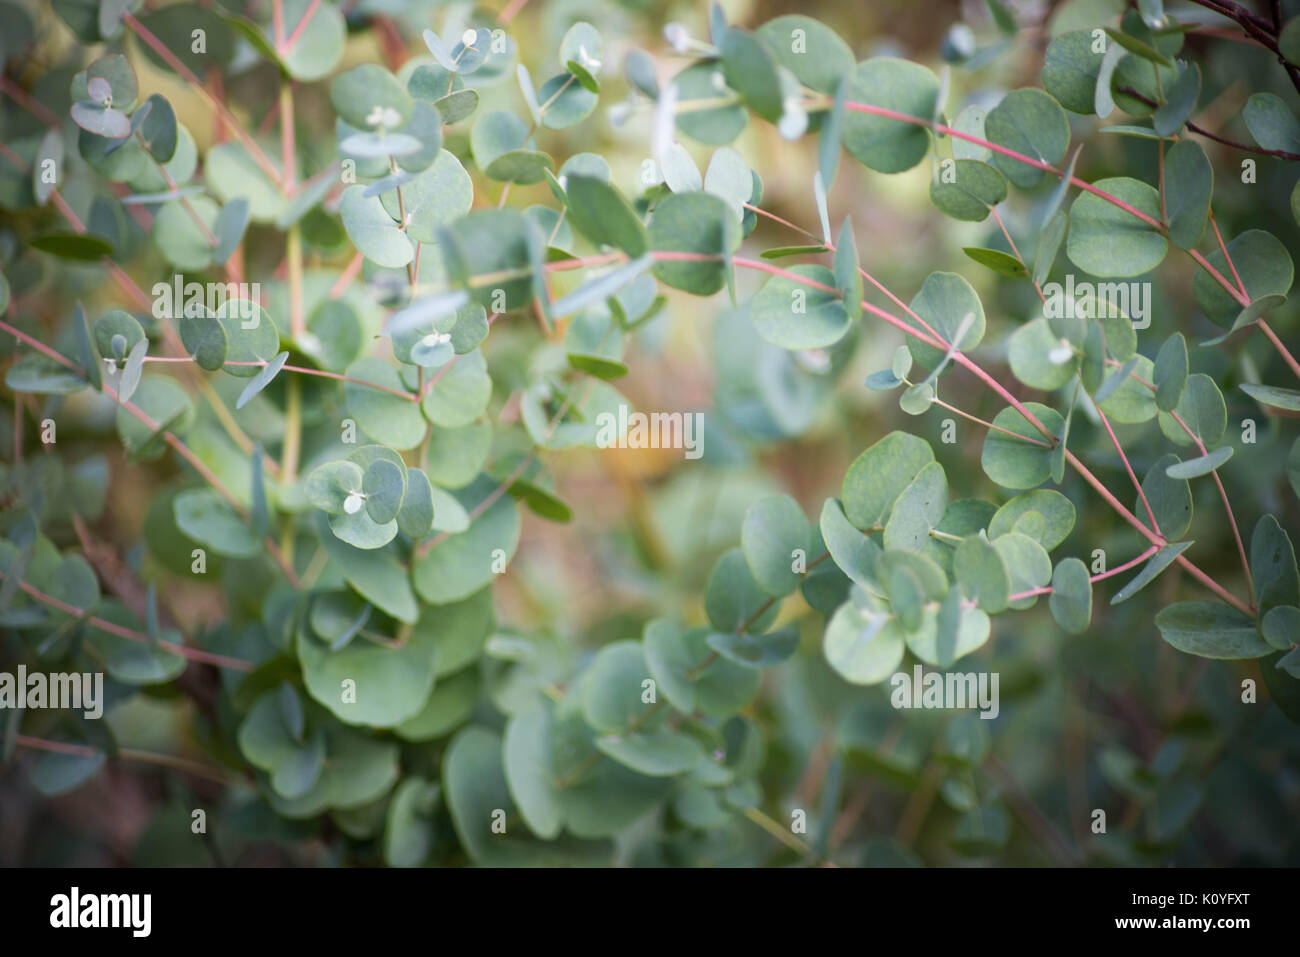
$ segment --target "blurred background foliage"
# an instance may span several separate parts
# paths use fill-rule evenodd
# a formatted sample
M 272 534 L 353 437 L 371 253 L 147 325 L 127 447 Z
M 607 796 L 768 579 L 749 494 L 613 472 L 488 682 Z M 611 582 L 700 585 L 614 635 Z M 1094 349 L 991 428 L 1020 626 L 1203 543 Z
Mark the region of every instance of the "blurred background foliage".
M 990 641 L 960 667 L 1000 673 L 1001 713 L 994 722 L 948 712 L 894 711 L 887 686 L 853 687 L 831 673 L 820 650 L 823 617 L 795 596 L 782 613 L 805 637 L 792 661 L 765 672 L 760 696 L 746 712 L 763 732 L 762 809 L 782 827 L 802 808 L 817 856 L 848 864 L 1059 864 L 1292 865 L 1300 860 L 1300 736 L 1261 688 L 1259 704 L 1242 704 L 1242 679 L 1259 680 L 1258 662 L 1206 661 L 1177 653 L 1157 636 L 1153 610 L 1196 588 L 1171 572 L 1130 602 L 1109 607 L 1110 581 L 1098 587 L 1091 630 L 1074 638 L 1054 624 L 1046 605 L 996 618 Z M 669 290 L 669 307 L 633 339 L 620 389 L 637 409 L 705 412 L 705 458 L 688 462 L 678 450 L 573 450 L 549 458 L 561 497 L 579 506 L 568 524 L 551 524 L 526 511 L 518 556 L 495 587 L 499 637 L 527 635 L 573 665 L 663 615 L 701 622 L 703 584 L 718 555 L 737 543 L 744 511 L 757 499 L 786 491 L 814 517 L 860 451 L 896 428 L 928 438 L 952 483 L 952 498 L 996 494 L 978 465 L 983 431 L 958 418 L 956 444 L 941 442 L 942 409 L 915 418 L 898 410 L 895 395 L 864 389 L 865 375 L 887 365 L 902 336 L 865 318 L 835 375 L 773 364 L 725 293 L 703 300 Z M 7 864 L 279 864 L 380 863 L 382 837 L 351 839 L 337 819 L 297 824 L 277 818 L 252 792 L 119 761 L 74 792 L 50 799 L 34 790 L 16 764 L 0 767 L 0 862 Z M 968 103 L 994 104 L 1006 90 L 1038 85 L 1045 46 L 1054 34 L 1114 20 L 1119 0 L 1007 3 L 1021 28 L 1004 36 L 983 2 L 727 0 L 727 20 L 751 27 L 786 12 L 807 13 L 834 28 L 861 58 L 892 53 L 938 68 L 976 50 L 974 63 L 953 62 L 949 116 Z M 1008 247 L 995 222 L 960 223 L 939 215 L 928 199 L 932 163 L 889 177 L 846 161 L 829 198 L 833 222 L 851 216 L 863 265 L 905 300 L 932 270 L 959 271 L 980 292 L 990 323 L 980 359 L 1021 396 L 998 351 L 1014 327 L 1042 313 L 1032 286 L 985 270 L 962 255 L 963 246 Z M 671 63 L 661 30 L 671 20 L 707 36 L 705 5 L 627 0 L 531 0 L 510 24 L 524 63 L 550 53 L 574 19 L 596 24 L 616 65 L 633 46 Z M 1237 142 L 1252 142 L 1239 116 L 1245 97 L 1264 89 L 1295 99 L 1276 61 L 1206 9 L 1182 5 L 1171 12 L 1207 24 L 1186 39 L 1203 72 L 1202 124 Z M 1224 386 L 1236 461 L 1224 477 L 1244 529 L 1267 511 L 1300 528 L 1300 505 L 1277 475 L 1282 430 L 1239 391 Z M 86 421 L 58 436 L 61 454 L 105 450 L 114 478 L 92 536 L 131 563 L 156 562 L 137 542 L 167 476 L 98 441 L 104 422 Z M 1216 171 L 1215 212 L 1225 235 L 1265 228 L 1295 250 L 1298 228 L 1286 204 L 1300 167 L 1260 156 L 1256 183 L 1241 183 L 1242 152 L 1201 139 Z M 752 119 L 733 145 L 763 177 L 763 208 L 816 232 L 814 141 L 784 141 L 773 126 Z M 739 816 L 726 828 L 676 831 L 647 858 L 629 838 L 625 860 L 636 863 L 766 865 L 802 859 L 753 820 Z M 634 181 L 648 154 L 651 114 L 642 110 L 620 125 L 608 115 L 626 85 L 613 69 L 598 112 L 570 131 L 541 133 L 557 162 L 584 150 L 607 156 L 617 182 Z M 411 37 L 446 14 L 446 4 L 374 0 L 347 4 L 350 34 L 341 70 L 366 61 L 401 66 Z M 111 711 L 111 729 L 124 747 L 190 754 L 203 733 L 191 699 L 163 685 Z M 1154 289 L 1153 320 L 1138 342 L 1148 354 L 1174 330 L 1198 341 L 1218 333 L 1191 298 L 1192 262 L 1170 256 Z M 1094 133 L 1105 122 L 1070 114 L 1075 139 L 1087 140 L 1076 173 L 1088 181 L 1120 173 L 1154 181 L 1155 151 L 1148 141 Z M 80 44 L 46 3 L 33 4 L 41 103 L 64 116 Z M 1082 517 L 1060 552 L 1085 556 L 1102 547 L 1117 565 L 1146 544 L 1076 480 L 1063 487 Z M 144 90 L 164 93 L 205 154 L 221 131 L 200 97 L 136 43 L 130 57 Z M 1197 561 L 1231 589 L 1243 586 L 1230 533 L 1209 483 L 1195 484 Z M 246 56 L 224 77 L 226 100 L 273 144 L 274 71 Z M 169 575 L 166 603 L 185 625 L 234 621 L 258 614 L 258 584 L 247 581 L 247 607 L 228 608 L 214 592 Z M 297 109 L 306 166 L 314 170 L 334 155 L 333 116 L 325 84 L 299 87 Z M 1193 349 L 1193 368 L 1228 384 L 1277 362 L 1260 336 L 1228 349 Z M 521 322 L 493 329 L 494 410 L 512 390 L 510 357 L 533 349 L 537 330 Z M 1078 418 L 1070 447 L 1116 490 L 1127 484 L 1105 432 Z M 80 297 L 95 316 L 116 302 L 100 267 L 61 268 L 62 295 Z M 1047 188 L 1006 202 L 1003 219 L 1022 250 L 1032 249 Z M 247 275 L 268 277 L 281 261 L 281 237 L 254 223 L 244 244 Z M 504 663 L 486 658 L 476 720 L 500 726 L 491 697 L 510 693 Z M 352 255 L 345 242 L 329 248 L 325 229 L 308 250 L 308 269 L 338 273 Z M 40 121 L 6 98 L 0 118 L 6 143 L 42 132 Z M 761 219 L 743 254 L 801 241 L 776 223 Z M 991 420 L 1001 403 L 966 377 L 962 407 Z M 192 807 L 222 808 L 206 841 L 195 841 L 188 826 Z M 516 85 L 485 87 L 481 109 L 519 107 Z M 513 188 L 511 205 L 550 201 L 544 185 Z M 1283 339 L 1295 340 L 1295 299 L 1273 321 Z M 1139 475 L 1162 450 L 1129 445 Z M 446 148 L 467 155 L 467 129 L 447 129 Z M 1260 423 L 1255 445 L 1239 441 L 1243 418 Z M 712 148 L 684 140 L 702 169 Z M 1106 834 L 1092 833 L 1093 809 L 1106 811 Z M 0 450 L 11 448 L 9 416 L 0 421 Z M 742 303 L 762 277 L 740 275 Z M 0 243 L 12 254 L 13 230 L 0 227 Z M 240 382 L 215 383 L 233 401 Z M 437 840 L 455 844 L 449 825 Z

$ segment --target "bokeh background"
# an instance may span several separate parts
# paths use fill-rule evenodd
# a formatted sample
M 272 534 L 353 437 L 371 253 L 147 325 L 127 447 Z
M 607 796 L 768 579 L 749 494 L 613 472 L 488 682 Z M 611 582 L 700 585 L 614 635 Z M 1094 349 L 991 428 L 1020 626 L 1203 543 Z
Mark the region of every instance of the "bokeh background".
M 951 713 L 893 710 L 886 685 L 858 689 L 835 676 L 821 657 L 822 616 L 796 597 L 782 613 L 804 636 L 795 659 L 768 672 L 752 710 L 766 736 L 765 805 L 777 821 L 797 807 L 809 810 L 811 839 L 849 863 L 957 865 L 1294 865 L 1300 862 L 1300 734 L 1260 688 L 1258 704 L 1242 703 L 1242 680 L 1260 678 L 1255 662 L 1211 662 L 1179 654 L 1161 640 L 1151 619 L 1159 606 L 1198 595 L 1195 584 L 1171 571 L 1130 602 L 1110 607 L 1115 581 L 1098 586 L 1091 631 L 1071 638 L 1054 623 L 1045 605 L 995 618 L 991 640 L 960 668 L 1000 673 L 1001 715 L 975 728 L 987 734 L 988 756 L 975 769 L 942 754 Z M 760 497 L 788 492 L 815 518 L 856 454 L 894 428 L 926 436 L 949 476 L 953 497 L 999 495 L 979 468 L 982 431 L 959 418 L 955 445 L 941 443 L 942 410 L 911 417 L 862 382 L 887 364 L 902 337 L 868 318 L 833 371 L 772 364 L 724 293 L 705 301 L 669 291 L 669 308 L 632 339 L 622 390 L 638 409 L 705 413 L 705 457 L 688 462 L 678 450 L 573 451 L 549 457 L 560 497 L 575 506 L 572 522 L 555 525 L 527 512 L 518 556 L 496 589 L 500 633 L 546 637 L 562 674 L 608 641 L 639 635 L 646 620 L 663 615 L 701 621 L 703 584 L 718 554 L 737 543 L 743 512 Z M 21 754 L 0 769 L 0 864 L 321 864 L 378 857 L 327 826 L 286 825 L 248 796 L 167 771 L 117 761 L 72 794 L 47 799 L 28 784 Z M 994 104 L 1006 90 L 1038 85 L 1045 44 L 1057 33 L 1110 21 L 1123 5 L 1105 0 L 1007 3 L 1021 27 L 1011 38 L 1000 32 L 984 2 L 727 0 L 728 20 L 751 27 L 785 12 L 806 13 L 837 29 L 859 58 L 892 53 L 950 72 L 949 116 L 968 103 Z M 940 215 L 927 199 L 932 162 L 897 176 L 882 176 L 846 159 L 829 200 L 832 222 L 852 216 L 863 266 L 906 301 L 935 269 L 960 272 L 978 289 L 990 321 L 979 359 L 1022 397 L 998 349 L 1010 330 L 1042 313 L 1031 285 L 998 276 L 966 258 L 963 246 L 1008 247 L 995 223 L 961 224 Z M 598 25 L 614 64 L 633 46 L 647 50 L 667 77 L 681 64 L 661 36 L 671 20 L 708 35 L 704 3 L 530 0 L 510 24 L 525 63 L 548 56 L 574 18 Z M 1251 142 L 1238 114 L 1251 92 L 1290 89 L 1275 61 L 1206 10 L 1188 5 L 1170 11 L 1206 23 L 1186 40 L 1205 77 L 1200 123 L 1238 142 Z M 1300 506 L 1276 473 L 1283 429 L 1238 392 L 1226 389 L 1234 463 L 1224 477 L 1244 529 L 1270 511 L 1289 529 L 1300 528 Z M 1215 213 L 1226 236 L 1258 226 L 1295 249 L 1300 238 L 1286 202 L 1300 168 L 1261 158 L 1255 184 L 1240 183 L 1241 152 L 1202 140 L 1216 171 Z M 763 208 L 816 233 L 815 139 L 786 142 L 772 126 L 751 120 L 734 145 L 763 178 Z M 650 112 L 644 108 L 620 124 L 610 112 L 628 89 L 609 66 L 600 110 L 571 131 L 541 133 L 557 162 L 584 150 L 606 155 L 620 184 L 634 183 L 649 152 Z M 417 49 L 420 30 L 470 6 L 415 2 L 344 3 L 354 27 L 342 68 L 368 61 L 400 67 Z M 92 535 L 123 562 L 149 561 L 134 548 L 163 476 L 107 444 L 114 480 Z M 199 747 L 193 702 L 165 689 L 114 711 L 109 719 L 124 745 L 183 755 Z M 1172 254 L 1157 273 L 1152 325 L 1138 339 L 1148 356 L 1174 330 L 1196 341 L 1218 333 L 1191 299 L 1192 262 Z M 1072 116 L 1082 178 L 1127 174 L 1154 182 L 1154 149 L 1144 140 L 1094 133 L 1106 121 Z M 1062 489 L 1078 507 L 1079 523 L 1059 553 L 1086 556 L 1103 547 L 1114 565 L 1141 551 L 1139 539 L 1076 479 Z M 781 844 L 746 824 L 750 831 L 672 847 L 663 864 L 772 864 L 790 859 Z M 1230 588 L 1242 585 L 1229 530 L 1207 483 L 1198 483 L 1194 555 Z M 204 149 L 223 134 L 201 99 L 134 44 L 130 55 L 144 89 L 164 92 Z M 254 128 L 271 114 L 275 87 L 270 69 L 252 61 L 225 80 L 227 100 Z M 1070 445 L 1115 490 L 1129 488 L 1106 434 L 1076 417 Z M 1246 362 L 1267 373 L 1274 359 L 1257 341 L 1222 349 L 1193 349 L 1193 370 L 1232 379 Z M 334 147 L 326 86 L 300 91 L 299 121 L 322 135 L 304 142 L 308 164 L 324 165 Z M 226 612 L 219 594 L 173 579 L 164 598 L 179 621 L 218 622 Z M 45 3 L 29 3 L 44 63 L 62 63 L 78 45 Z M 1021 250 L 1031 255 L 1047 188 L 1005 203 L 1003 218 Z M 197 802 L 229 803 L 234 823 L 205 843 L 190 841 L 185 812 Z M 1001 405 L 968 375 L 953 373 L 944 397 L 987 420 Z M 245 244 L 245 271 L 274 281 L 281 240 L 253 229 Z M 497 323 L 489 345 L 493 355 L 532 348 L 535 330 Z M 743 254 L 802 241 L 780 225 L 761 219 Z M 1139 474 L 1165 449 L 1122 430 Z M 3 136 L 30 135 L 34 121 L 5 99 Z M 80 293 L 101 309 L 113 304 L 114 289 L 87 273 Z M 308 268 L 340 270 L 351 254 L 311 248 Z M 484 104 L 522 108 L 515 85 L 484 89 Z M 1285 340 L 1296 341 L 1295 308 L 1288 303 L 1273 323 Z M 515 189 L 510 203 L 550 202 L 544 186 Z M 43 86 L 50 108 L 66 116 L 66 93 L 52 80 Z M 511 381 L 498 381 L 493 412 L 507 415 Z M 1259 421 L 1259 442 L 1240 442 L 1243 418 Z M 510 693 L 491 663 L 484 666 L 492 694 Z M 751 273 L 738 276 L 742 303 L 760 284 Z M 448 132 L 448 149 L 467 152 L 466 132 Z M 702 169 L 711 148 L 684 141 Z M 1106 834 L 1091 832 L 1094 809 L 1106 811 Z M 500 186 L 486 184 L 476 204 L 493 204 Z

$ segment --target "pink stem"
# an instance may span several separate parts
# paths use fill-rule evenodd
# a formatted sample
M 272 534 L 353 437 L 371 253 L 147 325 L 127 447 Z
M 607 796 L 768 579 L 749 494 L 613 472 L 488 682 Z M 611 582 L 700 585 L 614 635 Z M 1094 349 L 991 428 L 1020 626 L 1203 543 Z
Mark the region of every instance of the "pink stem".
M 19 588 L 40 602 L 72 616 L 85 619 L 91 626 L 129 640 L 151 644 L 154 640 L 147 633 L 134 630 L 95 616 L 86 615 L 85 610 L 72 605 L 54 596 L 45 593 L 24 581 L 19 581 Z M 158 646 L 188 659 L 243 671 L 252 671 L 254 666 L 250 662 L 217 654 L 159 639 Z M 7 572 L 0 575 L 7 577 Z
M 844 105 L 848 109 L 922 126 L 984 147 L 1064 179 L 1066 174 L 1050 164 L 948 126 L 889 109 L 847 100 Z M 1164 231 L 1164 226 L 1159 221 L 1119 198 L 1076 177 L 1069 176 L 1070 183 L 1107 201 L 1129 213 L 1158 231 Z M 1243 306 L 1249 305 L 1249 301 L 1197 251 L 1189 249 L 1188 254 Z
M 1159 550 L 1159 546 L 1152 545 L 1140 555 L 1121 565 L 1090 577 L 1090 584 L 1124 572 L 1147 560 Z M 1050 594 L 1055 590 L 1050 586 L 1043 586 L 1008 596 L 1008 602 L 1040 595 Z
M 1152 508 L 1141 484 L 1138 480 L 1127 456 L 1106 415 L 1098 407 L 1097 412 L 1139 496 L 1145 508 L 1151 523 L 1151 528 L 1159 533 L 1159 527 Z

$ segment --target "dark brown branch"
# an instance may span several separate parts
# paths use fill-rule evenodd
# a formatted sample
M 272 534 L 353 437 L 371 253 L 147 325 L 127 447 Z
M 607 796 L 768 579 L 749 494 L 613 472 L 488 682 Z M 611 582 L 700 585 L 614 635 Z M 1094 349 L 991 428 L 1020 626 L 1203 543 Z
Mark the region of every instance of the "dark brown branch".
M 1275 150 L 1252 146 L 1227 139 L 1209 131 L 1190 121 L 1184 122 L 1188 130 L 1224 145 L 1239 150 L 1291 160 L 1300 160 L 1300 154 L 1282 150 Z M 1151 100 L 1130 87 L 1124 86 L 1117 91 L 1131 97 L 1153 108 L 1160 106 L 1155 101 Z
M 1238 24 L 1246 34 L 1255 39 L 1276 55 L 1279 62 L 1286 71 L 1298 93 L 1300 93 L 1300 69 L 1282 54 L 1277 42 L 1277 37 L 1280 31 L 1280 25 L 1274 25 L 1268 20 L 1253 13 L 1243 6 L 1231 0 L 1192 0 L 1192 2 L 1222 15 Z

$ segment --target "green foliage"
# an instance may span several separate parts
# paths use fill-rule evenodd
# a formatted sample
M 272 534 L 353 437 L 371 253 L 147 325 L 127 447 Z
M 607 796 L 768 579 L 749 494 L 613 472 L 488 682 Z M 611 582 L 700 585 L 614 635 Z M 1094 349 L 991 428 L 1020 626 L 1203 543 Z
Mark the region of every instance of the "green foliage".
M 988 3 L 987 47 L 945 43 L 954 70 L 887 55 L 802 13 L 740 26 L 712 8 L 706 34 L 670 23 L 653 51 L 622 49 L 640 6 L 562 3 L 518 25 L 442 6 L 395 11 L 288 0 L 237 15 L 183 2 L 122 17 L 123 4 L 53 6 L 78 41 L 15 70 L 44 108 L 6 97 L 0 290 L 6 393 L 0 558 L 3 655 L 58 670 L 106 672 L 111 722 L 4 708 L 33 786 L 46 796 L 81 788 L 162 710 L 188 724 L 210 778 L 247 784 L 220 814 L 232 842 L 328 845 L 331 861 L 407 866 L 1008 860 L 1042 863 L 1044 852 L 990 756 L 1032 775 L 1032 752 L 1083 754 L 1077 780 L 1091 802 L 1126 797 L 1156 837 L 1085 844 L 1074 820 L 1065 863 L 1200 863 L 1218 853 L 1162 817 L 1168 796 L 1214 772 L 1264 774 L 1221 742 L 1271 740 L 1270 767 L 1297 762 L 1280 720 L 1298 721 L 1300 586 L 1292 540 L 1300 478 L 1294 382 L 1293 219 L 1265 190 L 1291 189 L 1300 133 L 1283 72 L 1211 59 L 1156 2 L 1118 16 L 1074 0 L 1052 15 L 1039 88 L 1010 89 L 1029 44 L 1002 3 Z M 1157 702 L 1178 698 L 1151 669 L 1187 670 L 1187 655 L 1210 660 L 1216 698 L 1151 721 L 1175 743 L 1145 764 L 1103 722 L 1065 749 L 1060 714 L 1083 686 Z M 934 715 L 893 700 L 912 669 L 1003 675 L 1001 715 Z M 875 779 L 926 796 L 914 848 L 877 840 L 843 791 Z M 638 403 L 683 404 L 710 388 L 700 440 L 634 441 Z M 878 279 L 926 197 L 940 217 L 901 273 L 908 299 Z M 192 103 L 166 98 L 191 72 L 225 78 L 194 91 L 222 120 L 215 140 Z M 1254 841 L 1251 860 L 1294 861 L 1294 834 Z M 779 820 L 806 801 L 819 788 L 813 838 Z M 1248 134 L 1189 138 L 1235 107 Z M 30 57 L 40 42 L 18 23 L 3 56 Z M 673 377 L 684 341 L 713 366 Z M 1267 34 L 1294 58 L 1300 35 L 1296 20 Z M 1235 148 L 1258 151 L 1260 181 L 1240 175 Z M 1211 833 L 1256 806 L 1227 800 Z M 1245 701 L 1240 681 L 1263 674 L 1266 699 Z M 210 31 L 206 51 L 190 45 L 190 20 Z M 608 471 L 619 493 L 612 509 L 596 485 Z M 1223 92 L 1228 77 L 1249 85 L 1244 105 Z M 678 320 L 712 296 L 700 329 Z M 796 211 L 764 207 L 765 188 Z

